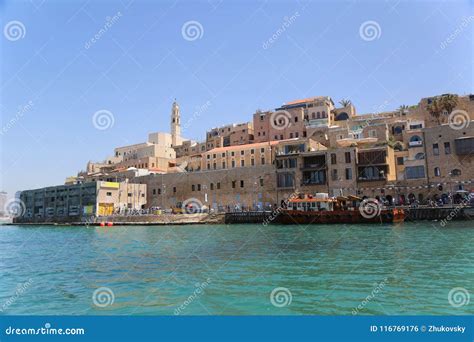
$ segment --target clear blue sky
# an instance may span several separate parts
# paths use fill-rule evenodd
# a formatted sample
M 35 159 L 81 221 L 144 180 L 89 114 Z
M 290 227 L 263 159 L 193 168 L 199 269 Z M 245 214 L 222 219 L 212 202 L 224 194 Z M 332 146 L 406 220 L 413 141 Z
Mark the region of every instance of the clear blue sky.
M 473 93 L 473 6 L 471 1 L 408 1 L 360 1 L 356 2 L 320 1 L 175 1 L 47 1 L 39 0 L 23 1 L 4 0 L 0 2 L 1 36 L 1 179 L 0 187 L 12 194 L 17 190 L 63 183 L 66 176 L 74 175 L 90 160 L 103 160 L 117 146 L 145 141 L 150 131 L 168 131 L 171 103 L 176 96 L 181 106 L 183 124 L 192 118 L 195 111 L 209 100 L 211 105 L 187 126 L 184 136 L 196 139 L 203 138 L 207 128 L 234 122 L 248 121 L 256 109 L 272 109 L 287 101 L 310 96 L 329 95 L 336 102 L 343 98 L 351 99 L 360 113 L 394 109 L 403 104 L 416 104 L 421 97 L 450 92 L 461 94 Z M 97 130 L 92 123 L 92 115 L 103 108 L 114 114 L 115 125 L 106 130 Z M 197 40 L 183 39 L 182 28 L 187 21 L 198 21 L 203 29 Z M 121 15 L 87 50 L 84 45 L 105 26 L 107 17 L 114 17 L 119 11 Z M 6 34 L 3 28 L 12 21 L 20 21 L 25 29 L 20 39 L 12 33 Z M 360 26 L 367 21 L 376 21 L 375 38 L 360 33 Z M 20 115 L 17 108 L 30 102 L 34 104 Z M 442 44 L 453 33 L 455 38 L 443 49 Z

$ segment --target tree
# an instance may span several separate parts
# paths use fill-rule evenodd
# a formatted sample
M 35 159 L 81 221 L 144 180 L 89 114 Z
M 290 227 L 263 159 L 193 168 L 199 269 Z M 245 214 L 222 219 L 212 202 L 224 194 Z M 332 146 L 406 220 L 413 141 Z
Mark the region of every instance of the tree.
M 338 102 L 344 107 L 348 107 L 351 103 L 351 101 L 347 99 L 342 99 L 342 100 Z
M 441 117 L 442 113 L 446 112 L 449 114 L 455 109 L 458 103 L 458 95 L 448 94 L 443 96 L 433 98 L 426 108 L 430 115 L 436 118 L 438 124 L 441 124 Z
M 431 100 L 426 107 L 426 109 L 430 114 L 430 115 L 436 119 L 438 124 L 442 124 L 441 123 L 440 117 L 443 110 L 443 107 L 440 99 L 436 97 L 432 99 Z
M 400 115 L 404 115 L 408 112 L 409 106 L 405 105 L 401 105 L 398 110 L 400 114 Z
M 458 95 L 448 94 L 442 97 L 441 96 L 441 101 L 443 109 L 449 114 L 457 107 L 458 101 Z

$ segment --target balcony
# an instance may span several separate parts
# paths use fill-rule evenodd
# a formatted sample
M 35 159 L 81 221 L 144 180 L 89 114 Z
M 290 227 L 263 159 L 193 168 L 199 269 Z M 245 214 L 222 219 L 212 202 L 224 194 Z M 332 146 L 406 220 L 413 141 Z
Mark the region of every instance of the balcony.
M 368 178 L 363 176 L 359 177 L 356 179 L 361 182 L 368 182 L 381 181 L 385 181 L 388 179 L 385 176 L 373 177 Z
M 312 170 L 322 170 L 326 169 L 326 164 L 323 164 L 317 163 L 315 164 L 305 164 L 302 166 L 300 166 L 300 170 L 304 171 L 305 170 L 309 171 Z
M 384 165 L 388 163 L 386 161 L 387 153 L 385 149 L 384 150 L 380 150 L 363 152 L 359 152 L 358 155 L 358 165 L 364 166 L 377 165 Z
M 301 180 L 300 186 L 304 186 L 321 185 L 326 185 L 326 183 L 325 181 L 311 180 L 303 180 L 302 182 Z

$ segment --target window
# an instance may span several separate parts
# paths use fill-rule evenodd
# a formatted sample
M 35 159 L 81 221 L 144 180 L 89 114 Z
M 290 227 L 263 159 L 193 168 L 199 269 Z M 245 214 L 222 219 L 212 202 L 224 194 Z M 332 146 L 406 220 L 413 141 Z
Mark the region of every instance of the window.
M 333 169 L 332 172 L 332 179 L 333 181 L 337 181 L 338 179 L 338 174 L 337 169 Z
M 265 151 L 264 147 L 263 149 L 262 147 L 260 150 L 261 153 L 264 153 Z
M 217 167 L 217 165 L 214 161 L 213 166 L 214 171 Z
M 231 163 L 233 169 L 234 167 L 235 169 L 235 160 L 232 160 L 232 165 Z
M 225 153 L 222 153 L 221 156 L 222 157 L 224 158 L 225 157 Z
M 156 189 L 153 189 L 152 192 L 153 195 L 156 195 Z
M 173 187 L 173 193 L 176 193 L 177 191 L 176 187 Z
M 214 184 L 212 183 L 210 183 L 210 190 L 214 190 Z
M 244 186 L 244 180 L 241 180 L 240 183 L 240 187 L 243 188 Z
M 224 160 L 222 163 L 222 168 L 225 169 L 226 168 L 226 164 Z
M 407 179 L 411 179 L 424 178 L 425 176 L 424 166 L 414 166 L 412 167 L 407 167 L 405 168 L 406 176 Z
M 216 158 L 216 154 L 213 154 L 213 158 Z
M 195 186 L 196 185 L 192 184 L 192 191 L 195 191 Z
M 208 154 L 207 157 L 207 159 L 210 159 L 210 154 Z
M 444 146 L 445 154 L 451 154 L 450 143 L 451 142 L 444 142 Z
M 440 169 L 439 167 L 435 167 L 434 170 L 434 174 L 436 177 L 440 177 L 441 175 Z
M 255 160 L 253 157 L 251 160 L 251 166 L 255 166 Z
M 290 133 L 290 139 L 294 138 L 293 137 L 293 133 Z
M 331 163 L 332 165 L 336 164 L 337 160 L 336 158 L 336 154 L 334 153 L 332 153 L 331 156 Z
M 132 197 L 132 193 L 128 193 L 128 197 Z
M 256 152 L 255 151 L 254 149 L 251 149 L 251 153 L 252 155 Z
M 244 155 L 244 151 L 243 150 L 240 152 L 241 156 L 243 156 Z
M 397 157 L 397 165 L 404 165 L 404 158 L 402 157 Z
M 351 163 L 351 153 L 349 152 L 345 152 L 345 162 L 347 163 Z
M 197 190 L 200 191 L 201 191 L 201 184 L 198 184 L 197 186 Z
M 438 143 L 434 143 L 436 144 L 433 144 L 433 154 L 435 155 L 439 155 L 439 147 Z
M 158 189 L 158 194 L 161 194 L 161 188 Z
M 210 170 L 211 166 L 210 168 L 210 163 L 207 164 L 207 169 Z
M 108 197 L 112 196 L 112 192 L 106 192 L 106 196 L 110 196 Z
M 425 159 L 425 154 L 421 152 L 419 154 L 418 152 L 415 156 L 416 161 L 417 160 L 421 160 Z
M 259 180 L 260 186 L 263 186 L 264 185 L 264 181 L 263 178 L 260 178 Z
M 298 122 L 298 118 L 296 115 L 294 118 L 294 122 L 297 123 Z
M 345 170 L 345 174 L 346 180 L 351 180 L 352 178 L 352 168 L 346 168 Z
M 375 130 L 370 130 L 369 133 L 369 137 L 377 137 L 377 131 Z
M 265 165 L 265 159 L 263 156 L 261 159 L 261 165 Z
M 242 159 L 241 162 L 241 167 L 244 167 L 245 165 L 245 160 Z
M 232 188 L 236 188 L 236 181 L 232 181 Z
M 457 169 L 453 169 L 451 172 L 451 175 L 454 176 L 460 176 L 461 174 L 461 170 Z
M 235 152 L 231 152 L 231 156 L 235 156 Z
M 218 190 L 221 188 L 221 183 L 219 182 L 217 182 L 217 186 L 216 186 Z

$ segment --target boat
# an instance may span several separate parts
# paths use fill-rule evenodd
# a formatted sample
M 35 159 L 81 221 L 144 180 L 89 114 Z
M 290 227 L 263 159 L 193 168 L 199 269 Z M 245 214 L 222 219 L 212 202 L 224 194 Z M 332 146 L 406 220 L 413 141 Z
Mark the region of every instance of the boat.
M 286 201 L 286 205 L 281 209 L 277 218 L 278 223 L 285 224 L 352 224 L 375 223 L 397 223 L 405 221 L 405 211 L 400 208 L 390 208 L 384 207 L 377 199 L 363 199 L 356 196 L 348 196 L 330 197 L 325 193 L 319 193 L 315 195 L 300 194 L 292 197 Z

